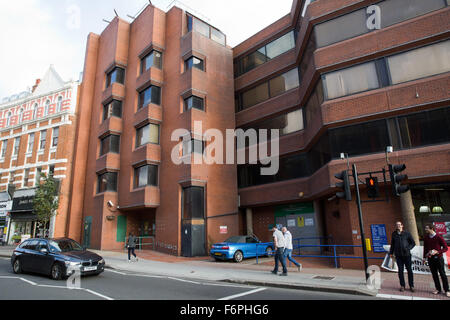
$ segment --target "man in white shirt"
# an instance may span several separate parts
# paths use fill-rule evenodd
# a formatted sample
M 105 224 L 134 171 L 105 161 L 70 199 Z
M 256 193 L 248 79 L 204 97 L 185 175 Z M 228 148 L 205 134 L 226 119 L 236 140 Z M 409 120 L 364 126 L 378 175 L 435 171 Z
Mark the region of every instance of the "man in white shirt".
M 282 228 L 282 232 L 284 235 L 285 241 L 285 245 L 286 243 L 284 254 L 286 260 L 286 258 L 290 261 L 297 267 L 299 272 L 302 270 L 302 265 L 293 259 L 292 254 L 293 250 L 292 235 L 285 226 Z
M 283 273 L 279 275 L 282 276 L 287 276 L 287 271 L 285 258 L 284 254 L 285 244 L 285 239 L 281 231 L 275 226 L 272 228 L 273 234 L 275 249 L 275 267 L 273 271 L 271 272 L 274 274 L 278 274 L 278 270 L 279 262 L 281 262 L 283 270 Z

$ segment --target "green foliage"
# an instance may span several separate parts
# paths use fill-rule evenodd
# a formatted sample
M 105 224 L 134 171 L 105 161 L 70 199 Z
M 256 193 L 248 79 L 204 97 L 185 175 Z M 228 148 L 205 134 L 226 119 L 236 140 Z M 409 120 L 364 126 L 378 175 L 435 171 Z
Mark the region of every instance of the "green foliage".
M 39 221 L 45 225 L 49 222 L 52 217 L 57 214 L 56 210 L 57 210 L 59 206 L 58 189 L 58 184 L 52 175 L 47 176 L 41 173 L 41 177 L 44 181 L 37 187 L 33 203 L 33 208 L 34 212 L 37 216 Z

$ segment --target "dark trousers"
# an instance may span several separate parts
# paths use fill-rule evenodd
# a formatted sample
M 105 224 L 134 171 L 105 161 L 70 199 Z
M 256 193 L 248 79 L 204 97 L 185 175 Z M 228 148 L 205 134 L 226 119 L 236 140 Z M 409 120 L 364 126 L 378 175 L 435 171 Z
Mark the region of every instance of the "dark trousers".
M 449 291 L 449 286 L 447 277 L 445 272 L 444 261 L 443 257 L 430 257 L 428 260 L 429 265 L 435 285 L 436 290 L 441 291 L 441 286 L 438 273 L 440 274 L 442 281 L 444 289 L 444 293 Z
M 132 259 L 131 258 L 131 253 L 136 259 L 135 248 L 133 248 L 129 247 L 128 250 L 128 260 Z
M 278 272 L 279 263 L 280 261 L 283 269 L 283 273 L 287 274 L 286 261 L 284 253 L 284 248 L 277 248 L 276 252 L 275 253 L 275 267 L 273 271 L 274 272 Z
M 404 270 L 405 266 L 406 267 L 408 275 L 408 282 L 410 287 L 413 288 L 414 286 L 414 278 L 412 268 L 412 257 L 410 256 L 398 256 L 396 257 L 398 268 L 398 274 L 400 282 L 401 287 L 405 287 Z

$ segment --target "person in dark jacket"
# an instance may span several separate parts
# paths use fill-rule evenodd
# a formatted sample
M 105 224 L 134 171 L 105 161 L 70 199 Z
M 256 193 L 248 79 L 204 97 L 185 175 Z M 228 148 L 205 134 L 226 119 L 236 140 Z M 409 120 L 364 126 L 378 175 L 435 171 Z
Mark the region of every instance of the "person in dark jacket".
M 128 256 L 128 262 L 131 262 L 131 254 L 133 255 L 136 261 L 138 261 L 138 259 L 135 253 L 136 243 L 136 237 L 131 233 L 129 233 L 128 242 L 127 240 Z
M 424 248 L 423 258 L 428 260 L 428 264 L 430 268 L 435 285 L 436 290 L 432 293 L 436 295 L 442 292 L 438 273 L 440 274 L 442 281 L 444 289 L 444 294 L 448 297 L 450 297 L 449 285 L 445 270 L 443 254 L 448 251 L 448 247 L 443 237 L 437 234 L 436 230 L 434 225 L 425 225 Z
M 408 281 L 411 291 L 414 292 L 414 278 L 412 268 L 412 257 L 410 251 L 414 248 L 416 244 L 411 234 L 403 229 L 403 224 L 400 222 L 396 222 L 396 230 L 392 235 L 391 245 L 389 255 L 394 255 L 397 262 L 398 268 L 398 274 L 401 288 L 400 289 L 401 292 L 405 291 L 404 267 L 406 267 L 408 274 Z

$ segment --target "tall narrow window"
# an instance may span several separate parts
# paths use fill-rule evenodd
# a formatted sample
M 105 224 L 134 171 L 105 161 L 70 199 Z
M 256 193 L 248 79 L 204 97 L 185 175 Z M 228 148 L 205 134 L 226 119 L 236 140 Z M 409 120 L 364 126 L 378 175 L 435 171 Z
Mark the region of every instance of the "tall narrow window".
M 35 184 L 38 185 L 40 184 L 40 182 L 42 171 L 42 167 L 38 167 L 37 169 L 36 167 L 35 178 Z
M 13 112 L 8 112 L 7 115 L 7 120 L 6 127 L 10 126 L 11 122 L 11 118 L 13 114 L 11 113 Z
M 48 131 L 44 130 L 40 132 L 40 139 L 39 150 L 44 150 L 46 145 L 46 136 L 47 132 Z
M 2 143 L 1 154 L 1 158 L 5 158 L 7 150 L 7 148 L 8 140 L 3 140 Z
M 20 137 L 16 137 L 14 143 L 14 148 L 13 155 L 16 156 L 18 155 L 19 151 L 21 138 Z
M 55 169 L 55 165 L 50 165 L 49 168 L 49 174 L 50 176 L 54 176 Z
M 62 103 L 63 99 L 62 96 L 59 96 L 57 102 L 57 112 L 61 112 L 62 107 Z
M 59 127 L 55 127 L 53 130 L 52 143 L 52 147 L 57 147 L 58 143 L 59 133 Z
M 30 133 L 32 134 L 29 134 L 28 141 L 27 149 L 27 153 L 31 153 L 33 151 L 34 145 L 35 134 L 34 133 Z
M 49 113 L 49 111 L 50 103 L 51 103 L 50 100 L 47 100 L 45 104 L 44 116 L 45 115 L 46 117 Z
M 34 105 L 32 111 L 33 109 L 33 114 L 32 116 L 34 121 L 37 117 L 38 105 L 37 103 L 35 104 Z
M 30 169 L 25 169 L 24 173 L 24 177 L 23 186 L 26 187 L 27 187 L 29 178 Z

